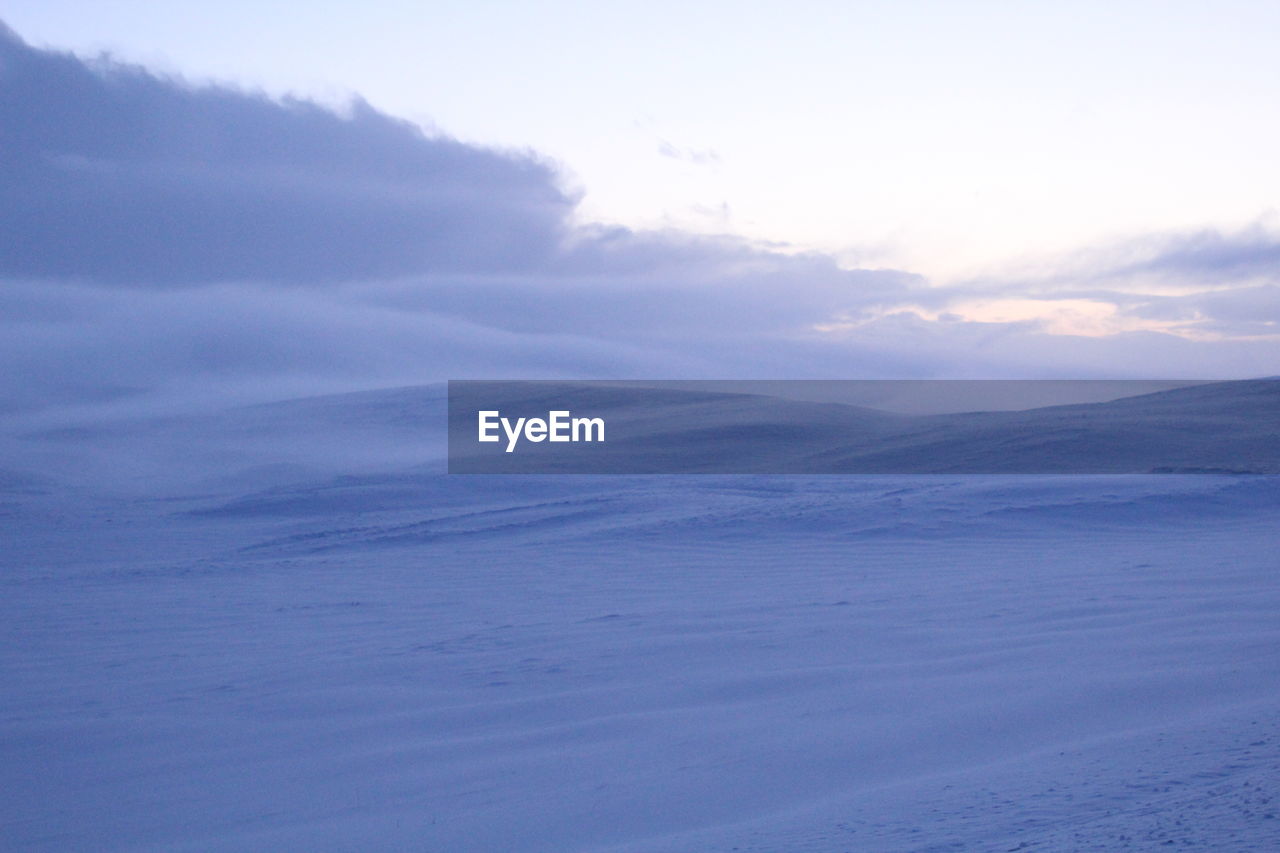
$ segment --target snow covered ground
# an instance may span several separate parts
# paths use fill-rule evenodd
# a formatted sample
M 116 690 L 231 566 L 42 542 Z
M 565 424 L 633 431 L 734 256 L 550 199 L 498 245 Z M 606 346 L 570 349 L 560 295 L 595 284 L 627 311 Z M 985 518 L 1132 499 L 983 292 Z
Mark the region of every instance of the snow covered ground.
M 402 459 L 370 460 L 369 446 L 409 451 L 423 401 L 373 394 L 354 407 L 313 401 L 161 424 L 8 432 L 0 482 L 0 848 L 16 850 L 834 851 L 1280 849 L 1280 479 L 1266 476 L 452 477 Z M 327 442 L 309 444 L 286 424 L 311 425 Z M 372 422 L 400 438 L 379 445 Z

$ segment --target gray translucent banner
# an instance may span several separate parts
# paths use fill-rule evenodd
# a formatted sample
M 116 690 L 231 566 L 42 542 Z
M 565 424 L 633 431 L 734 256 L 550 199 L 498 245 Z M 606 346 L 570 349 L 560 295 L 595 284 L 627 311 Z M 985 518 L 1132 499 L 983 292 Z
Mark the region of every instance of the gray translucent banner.
M 1213 382 L 1186 380 L 889 380 L 450 381 L 448 386 L 449 472 L 455 474 L 532 474 L 763 473 L 786 474 L 1280 473 L 1280 378 Z

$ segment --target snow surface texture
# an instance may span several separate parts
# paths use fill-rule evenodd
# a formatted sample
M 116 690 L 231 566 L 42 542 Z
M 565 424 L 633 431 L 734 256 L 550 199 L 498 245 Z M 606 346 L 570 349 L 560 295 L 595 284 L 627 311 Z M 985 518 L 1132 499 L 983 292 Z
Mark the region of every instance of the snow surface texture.
M 409 435 L 439 450 L 439 435 L 423 436 L 442 405 L 438 389 L 299 401 L 188 419 L 9 430 L 0 475 L 0 848 L 16 850 L 836 851 L 1280 849 L 1280 480 L 1266 476 L 639 477 L 443 477 L 441 458 L 416 468 L 401 459 Z

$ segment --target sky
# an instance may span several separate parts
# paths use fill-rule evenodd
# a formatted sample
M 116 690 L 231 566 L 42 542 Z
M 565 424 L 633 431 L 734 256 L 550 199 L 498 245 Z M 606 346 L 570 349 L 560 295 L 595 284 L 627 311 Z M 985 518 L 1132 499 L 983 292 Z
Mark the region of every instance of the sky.
M 240 4 L 63 3 L 3 2 L 0 40 L 0 232 L 0 412 L 23 416 L 78 406 L 208 397 L 264 398 L 464 378 L 1229 378 L 1280 374 L 1280 225 L 1277 220 L 1275 4 L 1080 4 L 1052 11 L 1043 4 L 399 4 Z
M 941 283 L 994 272 L 1103 241 L 1130 239 L 1150 232 L 1275 225 L 1280 187 L 1280 114 L 1274 109 L 1280 72 L 1280 6 L 1272 2 L 924 2 L 916 0 L 885 2 L 436 2 L 377 0 L 368 3 L 198 2 L 7 0 L 0 13 L 28 41 L 91 53 L 102 51 L 195 80 L 215 80 L 339 104 L 357 93 L 375 107 L 473 143 L 533 149 L 555 160 L 583 193 L 577 214 L 586 221 L 731 234 L 832 253 L 845 265 L 908 268 Z

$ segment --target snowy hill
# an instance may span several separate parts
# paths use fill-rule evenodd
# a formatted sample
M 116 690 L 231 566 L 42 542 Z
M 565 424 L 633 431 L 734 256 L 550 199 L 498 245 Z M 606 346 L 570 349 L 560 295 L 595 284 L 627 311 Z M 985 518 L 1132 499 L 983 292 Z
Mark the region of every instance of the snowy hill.
M 1280 478 L 1265 476 L 443 476 L 440 455 L 441 388 L 289 401 L 210 415 L 9 431 L 0 509 L 0 785 L 8 792 L 2 846 L 26 850 L 804 851 L 1274 849 L 1280 841 L 1280 597 L 1275 550 Z M 1105 405 L 942 419 L 948 426 L 1027 417 L 1085 430 L 1154 429 L 1167 417 L 1194 434 L 1224 417 L 1229 428 L 1272 411 L 1269 387 L 1206 387 Z M 823 407 L 872 431 L 903 418 Z M 760 400 L 679 400 L 710 413 Z M 62 467 L 40 478 L 20 474 L 56 457 Z M 919 423 L 913 447 L 928 446 L 934 427 Z
M 472 445 L 454 453 L 450 470 L 465 473 L 878 473 L 901 474 L 974 473 L 1127 473 L 1211 471 L 1245 473 L 1280 473 L 1280 379 L 1205 384 L 1105 402 L 1005 411 L 925 415 L 898 414 L 845 404 L 808 402 L 761 395 L 549 383 L 464 385 L 454 393 L 451 430 L 457 438 L 472 439 L 476 409 L 498 409 L 513 416 L 545 416 L 549 410 L 564 409 L 606 417 L 610 435 L 605 445 L 528 444 L 508 453 L 504 444 Z

